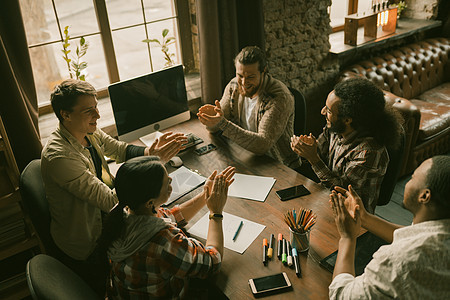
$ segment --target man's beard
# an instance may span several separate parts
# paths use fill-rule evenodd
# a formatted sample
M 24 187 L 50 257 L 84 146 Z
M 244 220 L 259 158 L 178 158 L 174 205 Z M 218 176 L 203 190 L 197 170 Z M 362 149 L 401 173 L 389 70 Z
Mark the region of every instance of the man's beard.
M 253 87 L 251 90 L 247 91 L 244 89 L 243 85 L 242 85 L 238 83 L 239 91 L 239 92 L 242 96 L 251 98 L 252 97 L 257 93 L 261 85 L 262 79 L 263 78 L 262 75 L 260 81 L 258 85 Z
M 345 132 L 346 126 L 341 118 L 339 118 L 334 122 L 328 121 L 330 122 L 330 126 L 329 131 L 332 132 L 339 134 L 343 134 L 341 133 Z

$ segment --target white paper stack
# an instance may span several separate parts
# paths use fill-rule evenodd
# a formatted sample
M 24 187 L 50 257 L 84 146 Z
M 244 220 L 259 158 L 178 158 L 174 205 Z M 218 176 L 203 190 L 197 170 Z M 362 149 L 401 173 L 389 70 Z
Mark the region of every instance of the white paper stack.
M 224 243 L 224 247 L 242 254 L 252 243 L 259 235 L 264 230 L 265 226 L 239 217 L 225 212 L 223 212 L 223 225 Z M 195 224 L 187 231 L 192 235 L 205 239 L 207 238 L 207 234 L 209 222 L 209 211 Z M 233 238 L 242 220 L 243 224 L 235 240 L 233 242 Z
M 228 195 L 229 196 L 253 200 L 264 202 L 273 186 L 276 180 L 275 178 L 271 177 L 266 177 L 249 175 L 241 174 L 235 174 L 234 177 L 235 181 L 231 185 L 229 188 Z

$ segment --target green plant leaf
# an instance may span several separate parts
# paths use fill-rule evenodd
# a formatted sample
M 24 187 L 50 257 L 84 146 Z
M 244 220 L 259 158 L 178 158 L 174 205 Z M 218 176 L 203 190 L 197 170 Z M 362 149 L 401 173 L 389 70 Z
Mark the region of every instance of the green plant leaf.
M 162 36 L 165 37 L 166 37 L 169 32 L 169 29 L 164 29 L 162 32 Z
M 166 40 L 166 44 L 168 44 L 168 43 L 173 41 L 174 43 L 175 39 L 174 37 L 170 37 Z
M 82 70 L 86 68 L 87 66 L 87 62 L 81 62 L 79 65 L 79 69 Z
M 85 81 L 85 75 L 83 74 L 78 78 L 82 81 Z
M 79 56 L 79 52 L 80 52 L 78 47 L 77 46 L 76 51 L 77 56 Z
M 82 47 L 85 43 L 85 38 L 82 36 L 80 39 L 80 44 Z
M 157 39 L 148 39 L 149 42 L 158 43 L 156 44 L 161 45 L 161 42 Z

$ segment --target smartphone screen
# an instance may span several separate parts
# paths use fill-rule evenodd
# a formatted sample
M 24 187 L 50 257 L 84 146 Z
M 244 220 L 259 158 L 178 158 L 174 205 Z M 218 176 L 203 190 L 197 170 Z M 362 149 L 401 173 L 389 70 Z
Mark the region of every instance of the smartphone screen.
M 198 155 L 202 155 L 207 153 L 216 149 L 216 146 L 214 144 L 210 144 L 206 146 L 204 146 L 194 150 L 194 152 Z
M 277 274 L 258 278 L 248 280 L 253 293 L 256 294 L 287 288 L 291 286 L 291 284 L 285 272 Z
M 296 186 L 281 190 L 277 191 L 276 192 L 277 196 L 283 201 L 284 201 L 298 197 L 310 194 L 310 192 L 307 188 L 302 185 L 297 185 L 299 186 Z

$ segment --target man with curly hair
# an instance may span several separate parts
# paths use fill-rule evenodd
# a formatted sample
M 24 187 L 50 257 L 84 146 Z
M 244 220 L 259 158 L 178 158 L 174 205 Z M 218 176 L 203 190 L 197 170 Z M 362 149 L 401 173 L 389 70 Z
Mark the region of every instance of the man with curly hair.
M 400 141 L 399 137 L 402 129 L 399 114 L 390 106 L 386 105 L 382 90 L 369 80 L 361 78 L 354 78 L 339 83 L 329 95 L 321 112 L 326 120 L 326 125 L 322 134 L 316 140 L 311 134 L 307 135 L 293 136 L 291 140 L 291 147 L 293 151 L 308 161 L 319 180 L 327 187 L 342 186 L 347 187 L 350 183 L 364 200 L 364 205 L 369 212 L 373 213 L 377 202 L 381 184 L 389 162 L 387 147 L 396 148 Z

